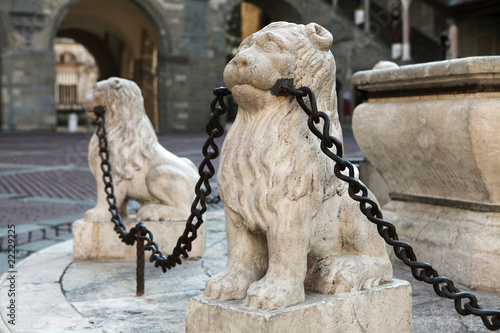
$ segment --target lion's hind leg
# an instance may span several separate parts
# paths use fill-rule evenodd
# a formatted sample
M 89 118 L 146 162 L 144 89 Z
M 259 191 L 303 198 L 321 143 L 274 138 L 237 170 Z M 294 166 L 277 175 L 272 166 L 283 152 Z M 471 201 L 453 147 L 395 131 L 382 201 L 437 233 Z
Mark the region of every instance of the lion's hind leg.
M 184 220 L 189 216 L 191 205 L 194 199 L 194 186 L 196 182 L 195 175 L 186 173 L 182 170 L 168 165 L 160 165 L 151 169 L 146 176 L 146 183 L 151 199 L 143 204 L 139 210 L 137 216 L 138 220 L 162 221 L 163 220 Z
M 318 260 L 311 260 L 308 266 L 308 270 L 305 285 L 306 290 L 328 294 L 336 294 L 347 293 L 370 288 L 392 280 L 392 265 L 384 258 L 377 258 L 364 255 L 344 254 L 336 254 L 329 257 Z

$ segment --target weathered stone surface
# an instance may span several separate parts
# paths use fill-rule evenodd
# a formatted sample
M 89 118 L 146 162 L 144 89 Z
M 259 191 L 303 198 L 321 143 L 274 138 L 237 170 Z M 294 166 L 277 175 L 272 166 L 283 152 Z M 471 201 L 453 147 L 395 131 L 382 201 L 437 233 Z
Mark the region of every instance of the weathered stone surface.
M 339 295 L 307 294 L 305 302 L 283 310 L 267 311 L 249 308 L 243 305 L 241 301 L 221 301 L 202 296 L 195 297 L 188 301 L 186 321 L 186 332 L 191 333 L 204 332 L 208 333 L 243 332 L 255 333 L 274 332 L 347 332 L 351 333 L 362 332 L 411 332 L 412 324 L 411 288 L 408 282 L 395 279 L 393 282 L 362 291 Z
M 330 51 L 332 36 L 327 30 L 316 24 L 300 25 L 284 22 L 275 22 L 247 38 L 241 45 L 237 54 L 224 71 L 225 82 L 239 106 L 238 115 L 225 140 L 221 155 L 218 177 L 218 188 L 225 207 L 228 248 L 228 260 L 224 269 L 207 282 L 205 295 L 221 300 L 242 299 L 251 307 L 269 310 L 281 309 L 305 301 L 305 290 L 323 293 L 338 294 L 370 288 L 392 280 L 392 267 L 383 243 L 374 226 L 359 212 L 359 205 L 349 197 L 346 185 L 334 177 L 334 163 L 322 153 L 317 140 L 307 129 L 307 119 L 294 97 L 277 96 L 271 92 L 278 80 L 285 79 L 292 82 L 294 87 L 308 86 L 315 92 L 319 108 L 332 118 L 331 135 L 342 137 L 337 111 L 335 91 L 335 61 Z
M 500 169 L 498 165 L 500 153 L 500 141 L 496 139 L 500 130 L 500 119 L 497 111 L 500 106 L 500 94 L 491 87 L 500 84 L 499 57 L 475 57 L 389 69 L 359 72 L 354 75 L 353 82 L 361 89 L 368 91 L 368 102 L 357 107 L 353 117 L 353 129 L 357 142 L 369 161 L 379 172 L 387 183 L 392 201 L 384 206 L 385 217 L 396 225 L 402 238 L 414 246 L 419 260 L 428 261 L 440 272 L 469 287 L 500 292 L 500 199 Z
M 32 256 L 17 264 L 13 274 L 9 273 L 3 274 L 0 283 L 0 301 L 2 318 L 7 327 L 0 326 L 3 332 L 13 332 L 26 333 L 76 331 L 84 332 L 90 329 L 90 323 L 78 313 L 66 300 L 59 283 L 61 274 L 72 261 L 72 257 L 70 253 L 71 243 L 63 243 L 52 247 L 50 250 Z M 7 322 L 13 318 L 8 317 L 8 311 L 2 310 L 8 307 L 12 299 L 15 300 L 15 316 L 14 325 Z M 8 297 L 8 293 L 13 293 L 12 297 Z M 45 268 L 41 274 L 41 266 Z M 15 278 L 11 281 L 12 274 Z M 11 282 L 15 285 L 12 289 Z
M 482 204 L 500 204 L 500 170 L 497 166 L 498 157 L 500 152 L 500 141 L 492 139 L 496 136 L 500 128 L 500 121 L 497 111 L 500 107 L 500 98 L 476 96 L 464 97 L 458 96 L 454 98 L 427 100 L 388 101 L 383 102 L 365 103 L 357 107 L 352 121 L 356 139 L 366 156 L 383 175 L 392 192 L 396 193 L 471 202 Z
M 384 217 L 395 225 L 402 236 L 401 240 L 410 243 L 414 249 L 419 261 L 429 262 L 437 269 L 440 274 L 453 278 L 455 282 L 473 289 L 500 292 L 500 213 L 486 213 L 456 208 L 439 206 L 414 202 L 405 202 L 394 200 L 384 206 Z
M 72 228 L 74 242 L 73 243 L 73 254 L 75 260 L 127 259 L 136 259 L 136 246 L 129 246 L 124 243 L 118 238 L 118 234 L 114 230 L 114 224 L 111 222 L 89 222 L 82 220 L 78 220 L 73 223 Z M 172 249 L 176 246 L 178 238 L 183 234 L 186 223 L 185 221 L 146 221 L 145 226 L 153 232 L 154 240 L 158 244 L 161 250 L 167 253 L 171 253 Z M 201 257 L 205 248 L 205 241 L 206 237 L 205 228 L 205 223 L 198 231 L 198 239 L 193 243 L 190 257 L 194 258 Z M 124 220 L 124 224 L 128 231 L 138 223 L 132 218 Z

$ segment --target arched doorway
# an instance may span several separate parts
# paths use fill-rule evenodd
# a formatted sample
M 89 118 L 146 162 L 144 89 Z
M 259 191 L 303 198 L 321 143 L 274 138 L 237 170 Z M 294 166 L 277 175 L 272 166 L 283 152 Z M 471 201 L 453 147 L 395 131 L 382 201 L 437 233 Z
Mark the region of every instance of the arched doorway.
M 229 62 L 234 56 L 240 43 L 247 37 L 270 23 L 278 21 L 285 21 L 297 23 L 302 23 L 302 17 L 296 9 L 285 1 L 281 0 L 274 1 L 258 0 L 249 0 L 247 1 L 241 1 L 234 6 L 227 16 L 226 25 L 226 61 Z M 227 122 L 232 123 L 236 116 L 237 105 L 230 96 L 228 105 Z
M 149 1 L 123 0 L 73 0 L 62 10 L 54 30 L 54 37 L 62 37 L 71 38 L 85 46 L 94 57 L 98 66 L 101 80 L 113 76 L 118 76 L 135 81 L 141 88 L 144 97 L 146 112 L 157 130 L 159 130 L 159 120 L 162 101 L 158 102 L 158 83 L 159 59 L 163 58 L 168 51 L 166 29 L 162 27 L 163 21 L 154 17 L 154 5 Z

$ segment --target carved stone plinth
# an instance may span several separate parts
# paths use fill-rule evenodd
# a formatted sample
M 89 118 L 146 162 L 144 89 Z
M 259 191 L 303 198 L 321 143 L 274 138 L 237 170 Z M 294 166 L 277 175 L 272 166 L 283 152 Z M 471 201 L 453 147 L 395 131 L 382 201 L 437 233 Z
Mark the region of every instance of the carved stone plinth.
M 413 245 L 419 261 L 429 261 L 440 273 L 469 287 L 500 292 L 500 139 L 500 118 L 498 112 L 500 108 L 500 57 L 476 57 L 399 67 L 390 69 L 365 71 L 353 75 L 353 82 L 358 88 L 367 92 L 368 100 L 356 108 L 353 118 L 353 129 L 358 144 L 371 164 L 376 168 L 387 183 L 392 201 L 383 207 L 385 218 L 395 224 L 402 239 Z
M 87 222 L 82 219 L 74 222 L 72 227 L 73 235 L 73 255 L 75 260 L 92 260 L 115 259 L 136 259 L 136 246 L 129 246 L 124 243 L 118 238 L 118 234 L 114 230 L 114 224 L 111 222 Z M 153 232 L 154 240 L 159 246 L 165 255 L 170 254 L 177 243 L 177 241 L 184 231 L 185 225 L 185 221 L 146 221 L 145 224 L 147 228 Z M 205 248 L 205 224 L 198 231 L 198 237 L 193 243 L 193 248 L 189 253 L 191 258 L 198 258 L 202 256 Z M 129 219 L 125 219 L 124 224 L 128 231 L 137 224 L 134 217 Z M 149 258 L 151 251 L 146 251 L 146 258 Z
M 188 300 L 186 322 L 186 333 L 193 333 L 202 332 L 206 333 L 239 332 L 257 333 L 280 332 L 313 332 L 322 333 L 347 332 L 351 333 L 364 332 L 378 333 L 395 332 L 411 332 L 412 324 L 412 312 L 411 289 L 410 284 L 406 281 L 394 280 L 390 283 L 385 284 L 366 290 L 338 295 L 328 295 L 312 293 L 306 294 L 305 302 L 282 310 L 266 311 L 247 307 L 243 305 L 241 300 L 233 301 L 224 301 L 216 300 L 203 296 L 198 296 Z

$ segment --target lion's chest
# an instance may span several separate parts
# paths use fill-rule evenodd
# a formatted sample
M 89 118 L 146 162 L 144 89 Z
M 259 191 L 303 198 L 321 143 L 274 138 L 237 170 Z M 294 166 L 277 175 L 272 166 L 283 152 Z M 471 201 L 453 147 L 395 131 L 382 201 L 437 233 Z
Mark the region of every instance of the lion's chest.
M 300 143 L 301 135 L 288 129 L 298 129 L 293 124 L 282 126 L 274 120 L 265 119 L 260 121 L 236 121 L 225 140 L 221 155 L 218 176 L 217 174 L 219 191 L 226 208 L 237 214 L 242 221 L 252 231 L 267 230 L 270 223 L 274 222 L 281 207 L 286 206 L 285 201 L 295 201 L 311 193 L 311 186 L 318 177 L 317 168 L 310 163 L 311 159 L 310 155 L 312 150 L 308 147 L 303 152 Z

